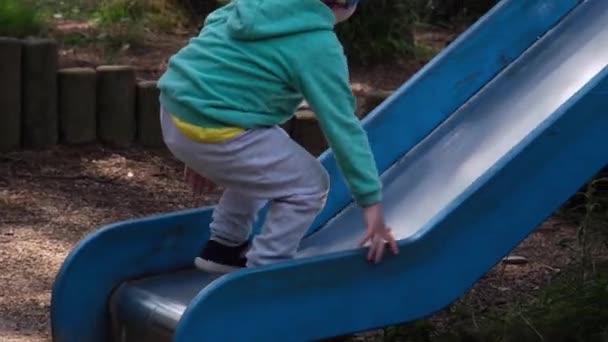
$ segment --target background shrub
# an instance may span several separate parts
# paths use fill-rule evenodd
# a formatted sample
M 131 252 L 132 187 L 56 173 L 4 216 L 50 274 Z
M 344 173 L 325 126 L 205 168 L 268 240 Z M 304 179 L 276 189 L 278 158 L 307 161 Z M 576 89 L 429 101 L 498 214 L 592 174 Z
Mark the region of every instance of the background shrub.
M 350 61 L 359 64 L 367 64 L 379 62 L 387 62 L 407 56 L 413 52 L 414 38 L 412 29 L 415 19 L 415 2 L 421 0 L 363 0 L 354 16 L 349 20 L 337 26 L 337 33 L 344 46 Z M 197 25 L 201 25 L 207 15 L 227 1 L 223 0 L 175 0 L 180 6 L 188 11 Z
M 31 35 L 38 35 L 44 30 L 46 25 L 41 17 L 38 13 L 35 6 L 29 1 L 17 0 L 0 0 L 0 35 L 22 38 Z
M 416 4 L 420 14 L 423 17 L 430 22 L 439 23 L 451 22 L 455 20 L 464 20 L 469 21 L 482 15 L 498 3 L 501 0 L 412 0 L 417 2 Z
M 356 64 L 366 64 L 390 62 L 409 56 L 414 53 L 414 42 L 413 27 L 416 20 L 415 1 L 409 0 L 363 0 L 354 16 L 347 21 L 337 25 L 336 31 L 345 48 L 346 53 L 350 61 Z
M 193 20 L 196 24 L 200 26 L 203 22 L 207 15 L 216 9 L 227 1 L 221 0 L 174 0 L 177 5 L 186 11 L 191 20 Z

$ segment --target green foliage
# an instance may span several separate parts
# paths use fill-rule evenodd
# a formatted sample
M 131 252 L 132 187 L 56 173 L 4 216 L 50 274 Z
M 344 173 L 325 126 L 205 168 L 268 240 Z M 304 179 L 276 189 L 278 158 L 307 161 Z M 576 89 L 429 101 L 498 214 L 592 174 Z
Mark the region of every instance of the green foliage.
M 90 19 L 92 14 L 98 9 L 101 4 L 101 1 L 97 0 L 30 0 L 31 2 L 35 2 L 37 9 L 41 15 L 48 17 L 55 15 L 60 15 L 61 18 L 73 20 L 83 20 Z
M 37 12 L 36 8 L 29 1 L 17 0 L 0 0 L 0 35 L 5 36 L 11 36 L 20 38 L 31 35 L 37 35 L 43 32 L 46 27 L 45 23 Z
M 415 56 L 421 60 L 425 61 L 428 60 L 432 59 L 434 57 L 439 53 L 440 53 L 440 49 L 430 46 L 423 44 L 416 44 L 414 51 Z
M 524 307 L 513 307 L 506 311 L 496 311 L 490 319 L 486 319 L 481 324 L 480 330 L 472 334 L 476 341 L 525 342 L 529 341 L 582 342 L 606 341 L 608 337 L 608 273 L 597 273 L 585 281 L 581 281 L 575 269 L 556 278 L 534 302 Z
M 415 52 L 414 46 L 413 25 L 415 21 L 414 3 L 410 0 L 363 0 L 360 4 L 355 15 L 348 20 L 336 26 L 337 33 L 345 48 L 346 53 L 350 61 L 357 64 L 368 64 L 394 61 L 408 56 L 412 56 Z M 193 19 L 197 24 L 201 24 L 205 17 L 219 6 L 225 4 L 228 0 L 175 0 L 181 7 L 192 13 Z
M 164 0 L 105 0 L 100 3 L 95 15 L 100 24 L 107 26 L 117 24 L 131 24 L 153 30 L 158 29 L 162 31 L 169 31 L 180 24 L 182 14 L 170 1 Z
M 95 15 L 99 23 L 99 27 L 103 33 L 98 37 L 103 44 L 111 51 L 118 51 L 125 46 L 136 46 L 142 41 L 144 33 L 144 25 L 141 24 L 145 9 L 143 0 L 106 0 L 101 2 L 98 10 Z
M 128 22 L 137 22 L 143 18 L 146 8 L 146 2 L 143 0 L 105 0 L 100 3 L 97 13 L 97 17 L 102 24 L 112 24 Z
M 580 270 L 572 269 L 559 276 L 539 294 L 532 302 L 524 304 L 510 304 L 503 307 L 494 307 L 476 317 L 472 310 L 462 304 L 458 304 L 451 312 L 452 324 L 443 332 L 439 333 L 428 320 L 423 320 L 401 326 L 386 328 L 382 341 L 391 342 L 401 341 L 418 342 L 536 342 L 544 341 L 559 342 L 608 342 L 608 273 L 604 270 L 595 273 L 585 281 L 580 278 Z
M 197 26 L 200 26 L 208 14 L 215 10 L 220 6 L 228 2 L 230 0 L 173 0 L 178 7 L 184 9 L 192 21 L 194 21 Z
M 409 0 L 368 0 L 361 2 L 357 11 L 350 19 L 336 26 L 337 33 L 345 48 L 346 54 L 351 62 L 364 65 L 369 64 L 395 61 L 414 54 L 414 46 L 413 25 L 415 21 L 414 4 Z
M 497 4 L 499 0 L 412 0 L 415 1 L 419 12 L 424 19 L 434 22 L 471 21 L 484 14 L 490 9 Z
M 100 3 L 95 16 L 99 24 L 99 28 L 104 32 L 101 39 L 110 50 L 117 51 L 127 46 L 137 46 L 143 39 L 145 31 L 158 31 L 169 32 L 181 26 L 181 17 L 182 13 L 173 6 L 169 1 L 163 0 L 105 0 Z
M 578 240 L 581 252 L 580 255 L 580 261 L 585 269 L 593 268 L 595 262 L 592 251 L 602 247 L 608 250 L 608 172 L 602 172 L 590 181 L 565 204 L 559 212 L 562 217 L 570 220 L 578 226 Z

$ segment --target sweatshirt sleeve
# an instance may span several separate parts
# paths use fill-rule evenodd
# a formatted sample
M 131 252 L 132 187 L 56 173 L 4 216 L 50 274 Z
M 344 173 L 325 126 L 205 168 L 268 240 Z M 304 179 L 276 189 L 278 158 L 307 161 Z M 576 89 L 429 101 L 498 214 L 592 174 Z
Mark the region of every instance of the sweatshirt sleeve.
M 336 39 L 335 43 L 327 44 L 319 44 L 305 52 L 299 51 L 299 58 L 294 58 L 294 77 L 296 86 L 315 113 L 321 128 L 334 154 L 340 169 L 348 184 L 356 203 L 360 206 L 368 206 L 381 201 L 382 195 L 381 187 L 375 162 L 369 144 L 367 135 L 355 113 L 356 101 L 351 89 L 349 81 L 349 74 L 346 59 L 342 47 Z

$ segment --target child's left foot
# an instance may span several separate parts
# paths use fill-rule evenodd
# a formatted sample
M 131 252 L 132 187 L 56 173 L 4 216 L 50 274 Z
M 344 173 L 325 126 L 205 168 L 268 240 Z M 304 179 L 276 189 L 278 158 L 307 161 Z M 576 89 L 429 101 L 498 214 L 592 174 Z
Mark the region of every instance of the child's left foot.
M 204 271 L 212 273 L 228 273 L 245 267 L 247 260 L 244 256 L 244 254 L 248 247 L 248 243 L 247 242 L 239 246 L 231 247 L 225 245 L 210 239 L 202 251 L 200 256 L 196 257 L 194 263 L 197 268 Z

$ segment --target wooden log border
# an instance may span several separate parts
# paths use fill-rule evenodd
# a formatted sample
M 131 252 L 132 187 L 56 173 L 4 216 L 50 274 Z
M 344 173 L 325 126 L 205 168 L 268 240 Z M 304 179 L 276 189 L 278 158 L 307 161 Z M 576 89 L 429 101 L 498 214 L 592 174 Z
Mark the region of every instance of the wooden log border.
M 6 110 L 0 123 L 0 153 L 24 149 L 45 149 L 60 144 L 70 145 L 97 144 L 123 148 L 134 146 L 149 148 L 164 148 L 159 119 L 159 94 L 155 80 L 136 80 L 134 67 L 126 65 L 105 65 L 94 68 L 58 68 L 57 42 L 50 39 L 31 38 L 23 40 L 0 37 L 0 50 L 5 59 L 0 68 L 4 76 L 0 82 L 0 102 Z M 307 108 L 299 108 L 292 119 L 282 125 L 292 138 L 316 157 L 328 147 L 313 112 Z M 375 92 L 358 97 L 357 115 L 362 118 L 385 99 L 391 92 Z

